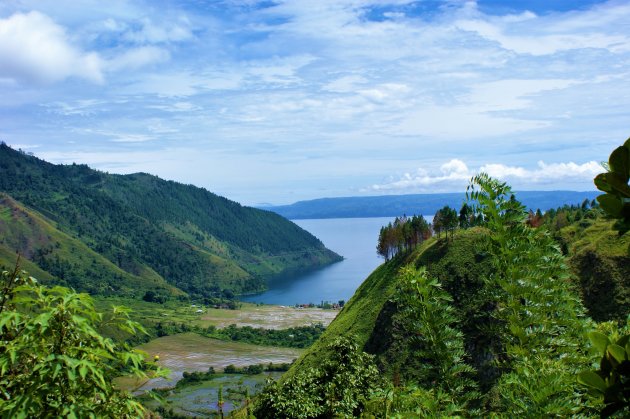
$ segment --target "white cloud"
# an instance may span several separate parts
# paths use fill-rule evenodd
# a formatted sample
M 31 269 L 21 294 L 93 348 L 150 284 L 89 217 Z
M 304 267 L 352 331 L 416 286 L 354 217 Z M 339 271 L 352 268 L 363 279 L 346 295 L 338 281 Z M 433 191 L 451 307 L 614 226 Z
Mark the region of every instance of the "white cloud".
M 64 28 L 58 25 L 47 16 L 36 11 L 25 13 L 16 13 L 5 19 L 0 19 L 0 77 L 5 77 L 21 81 L 41 83 L 45 84 L 61 81 L 69 77 L 78 77 L 97 83 L 103 83 L 102 61 L 98 54 L 91 52 L 84 52 L 70 43 Z
M 504 14 L 504 8 L 452 0 L 423 3 L 421 8 L 389 7 L 395 0 L 368 0 L 274 1 L 263 7 L 257 1 L 195 2 L 153 2 L 145 0 L 80 1 L 62 0 L 0 0 L 0 17 L 37 10 L 51 18 L 59 31 L 45 41 L 61 39 L 76 57 L 71 69 L 52 79 L 66 82 L 32 86 L 21 81 L 42 79 L 46 68 L 38 51 L 29 70 L 7 70 L 6 54 L 0 55 L 0 123 L 3 139 L 22 144 L 42 144 L 42 151 L 72 151 L 69 142 L 94 155 L 108 152 L 113 165 L 130 150 L 148 150 L 174 159 L 165 148 L 184 143 L 205 159 L 198 166 L 226 169 L 208 174 L 191 172 L 186 181 L 198 184 L 212 178 L 229 192 L 240 190 L 242 195 L 274 193 L 260 200 L 285 200 L 290 192 L 309 199 L 325 192 L 347 195 L 375 182 L 383 192 L 412 190 L 414 182 L 424 189 L 461 190 L 472 173 L 481 168 L 540 188 L 551 184 L 551 170 L 556 170 L 564 188 L 592 184 L 586 175 L 567 178 L 564 173 L 578 173 L 576 167 L 558 163 L 541 168 L 536 162 L 581 162 L 603 159 L 627 133 L 630 102 L 629 41 L 630 2 L 618 0 L 537 15 L 530 12 Z M 107 87 L 76 82 L 76 77 L 88 78 L 79 60 L 93 51 L 100 55 L 98 70 L 107 77 Z M 415 166 L 417 157 L 426 162 L 448 162 L 455 155 L 459 160 L 383 181 L 382 173 L 399 173 Z M 274 161 L 256 171 L 243 163 L 249 157 Z M 256 177 L 256 189 L 229 170 L 237 167 L 243 179 Z M 133 155 L 142 171 L 151 169 L 140 155 Z M 161 174 L 175 178 L 187 163 Z M 87 128 L 117 131 L 108 135 L 85 132 Z M 28 33 L 39 33 L 46 25 L 28 25 Z
M 185 17 L 181 17 L 174 22 L 168 22 L 160 24 L 156 24 L 150 18 L 143 18 L 141 21 L 141 28 L 138 30 L 132 30 L 125 33 L 124 38 L 130 41 L 143 44 L 148 43 L 153 44 L 158 43 L 179 42 L 192 39 L 194 36 L 189 26 L 190 22 Z M 119 29 L 119 26 L 113 25 L 114 29 Z
M 62 101 L 41 105 L 47 108 L 52 112 L 61 115 L 68 116 L 77 115 L 81 116 L 96 115 L 98 107 L 104 103 L 103 101 L 94 99 L 82 99 L 70 103 Z
M 615 53 L 630 51 L 630 35 L 622 29 L 630 13 L 630 7 L 626 4 L 618 2 L 608 2 L 579 13 L 553 14 L 549 16 L 537 16 L 529 11 L 518 15 L 490 16 L 475 12 L 471 13 L 466 18 L 455 21 L 455 26 L 461 30 L 475 33 L 487 40 L 498 43 L 502 48 L 521 54 L 530 54 L 534 56 L 544 56 L 564 51 L 593 48 L 602 49 Z
M 112 71 L 129 70 L 136 70 L 145 66 L 152 64 L 168 61 L 170 57 L 169 52 L 165 49 L 153 46 L 145 46 L 128 50 L 107 62 L 107 69 Z
M 594 176 L 604 170 L 597 162 L 592 161 L 581 164 L 577 164 L 573 162 L 547 164 L 542 161 L 538 162 L 537 168 L 532 169 L 496 163 L 489 163 L 475 169 L 470 169 L 462 160 L 453 159 L 439 167 L 439 171 L 422 168 L 417 169 L 415 173 L 406 173 L 397 179 L 391 179 L 385 183 L 372 185 L 368 190 L 384 192 L 422 192 L 427 191 L 436 192 L 440 191 L 462 189 L 473 176 L 481 172 L 487 173 L 491 176 L 505 181 L 512 182 L 521 187 L 533 188 L 542 186 L 557 187 L 566 183 L 577 182 L 584 184 L 591 182 Z

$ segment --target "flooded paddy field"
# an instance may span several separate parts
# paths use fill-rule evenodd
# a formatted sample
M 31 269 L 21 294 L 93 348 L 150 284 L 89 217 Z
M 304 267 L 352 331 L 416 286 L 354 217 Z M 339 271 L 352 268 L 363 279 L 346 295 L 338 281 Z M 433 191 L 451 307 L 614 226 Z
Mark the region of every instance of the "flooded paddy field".
M 299 357 L 303 350 L 291 348 L 261 346 L 237 342 L 228 342 L 205 337 L 192 333 L 184 333 L 159 338 L 139 346 L 138 349 L 145 351 L 151 360 L 157 354 L 160 359 L 158 363 L 171 371 L 169 378 L 159 378 L 141 381 L 126 378 L 118 382 L 120 386 L 133 391 L 139 392 L 156 388 L 173 387 L 177 381 L 181 379 L 184 371 L 207 371 L 210 365 L 218 371 L 231 364 L 240 367 L 253 364 L 288 363 Z
M 251 397 L 262 389 L 268 379 L 278 379 L 282 373 L 278 372 L 267 372 L 255 375 L 231 374 L 220 374 L 211 380 L 181 388 L 176 388 L 164 396 L 164 408 L 178 415 L 197 417 L 218 417 L 218 396 L 219 388 L 223 387 L 223 397 L 224 401 L 223 410 L 225 414 L 243 405 L 247 390 Z M 159 404 L 156 400 L 147 400 L 142 402 L 148 407 L 152 409 L 158 408 Z

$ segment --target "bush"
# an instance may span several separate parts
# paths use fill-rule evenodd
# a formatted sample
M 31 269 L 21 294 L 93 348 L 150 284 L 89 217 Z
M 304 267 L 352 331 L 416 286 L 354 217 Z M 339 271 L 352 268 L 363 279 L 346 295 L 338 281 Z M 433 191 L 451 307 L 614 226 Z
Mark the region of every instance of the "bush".
M 128 310 L 120 307 L 114 307 L 108 317 L 96 312 L 91 298 L 86 294 L 79 294 L 60 286 L 49 288 L 38 284 L 36 280 L 27 276 L 17 268 L 12 272 L 4 271 L 1 275 L 3 293 L 0 297 L 0 366 L 0 417 L 113 417 L 122 418 L 143 416 L 145 408 L 128 393 L 115 389 L 112 383 L 113 378 L 127 374 L 145 377 L 143 354 L 102 336 L 96 331 L 100 328 L 114 326 L 128 333 L 143 333 L 140 325 L 128 319 Z

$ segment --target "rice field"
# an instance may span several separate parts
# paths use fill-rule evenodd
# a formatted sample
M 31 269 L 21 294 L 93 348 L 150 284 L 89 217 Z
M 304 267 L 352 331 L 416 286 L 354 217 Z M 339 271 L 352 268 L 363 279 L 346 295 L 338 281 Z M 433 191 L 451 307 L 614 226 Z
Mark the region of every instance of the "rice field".
M 122 388 L 136 392 L 141 392 L 156 388 L 172 387 L 182 376 L 184 371 L 207 371 L 210 365 L 220 372 L 225 366 L 232 364 L 238 367 L 254 364 L 283 363 L 290 363 L 302 353 L 301 349 L 260 346 L 237 342 L 229 342 L 208 338 L 192 333 L 184 333 L 155 339 L 136 348 L 147 353 L 148 359 L 152 360 L 155 355 L 159 356 L 158 364 L 172 371 L 168 378 L 159 378 L 140 381 L 127 377 L 118 380 L 117 384 Z

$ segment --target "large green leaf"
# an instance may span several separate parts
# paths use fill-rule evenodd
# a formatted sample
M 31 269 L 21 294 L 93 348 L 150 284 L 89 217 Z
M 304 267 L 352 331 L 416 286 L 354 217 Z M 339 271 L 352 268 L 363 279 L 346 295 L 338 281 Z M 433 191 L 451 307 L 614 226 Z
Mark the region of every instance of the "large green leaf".
M 630 197 L 630 186 L 628 186 L 628 178 L 622 176 L 615 172 L 609 172 L 605 174 L 605 180 L 610 186 L 615 194 L 625 197 Z
M 602 354 L 604 354 L 610 342 L 607 336 L 600 332 L 596 331 L 592 331 L 587 334 L 589 339 L 595 348 Z
M 626 352 L 624 348 L 618 345 L 614 344 L 610 344 L 607 349 L 608 353 L 618 362 L 620 363 L 626 360 Z
M 613 217 L 617 218 L 621 218 L 622 215 L 623 205 L 620 199 L 616 196 L 612 194 L 608 193 L 603 195 L 600 195 L 596 198 L 600 205 L 603 210 L 607 213 Z
M 630 168 L 630 150 L 624 146 L 620 146 L 614 150 L 611 154 L 609 158 L 609 166 L 611 171 L 619 175 L 624 182 L 627 183 L 629 178 Z
M 605 381 L 596 373 L 592 371 L 584 371 L 578 374 L 578 382 L 582 384 L 595 389 L 602 393 L 606 391 L 607 387 Z
M 594 183 L 598 189 L 604 192 L 613 192 L 612 186 L 608 183 L 607 178 L 607 173 L 602 173 L 597 175 L 594 179 Z
M 624 347 L 630 340 L 630 335 L 624 335 L 615 342 L 618 345 Z

